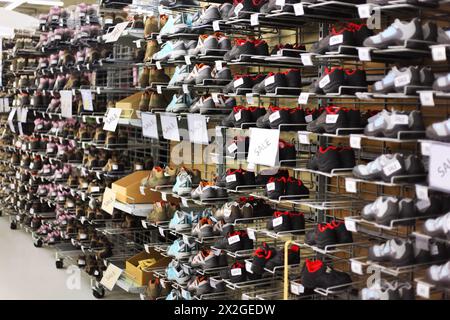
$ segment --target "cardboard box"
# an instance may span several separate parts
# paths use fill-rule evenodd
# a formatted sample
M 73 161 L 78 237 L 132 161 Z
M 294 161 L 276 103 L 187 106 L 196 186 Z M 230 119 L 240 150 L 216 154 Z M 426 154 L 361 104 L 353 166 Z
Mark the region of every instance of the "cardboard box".
M 157 261 L 150 269 L 160 269 L 165 268 L 169 264 L 172 259 L 169 257 L 163 257 L 161 254 L 150 248 L 149 249 L 150 253 L 142 252 L 126 260 L 125 272 L 126 272 L 128 277 L 132 279 L 136 284 L 141 285 L 147 285 L 150 280 L 153 276 L 153 271 L 144 271 L 138 268 L 139 261 L 153 258 Z
M 121 118 L 137 118 L 137 112 L 135 111 L 139 110 L 139 104 L 142 94 L 142 92 L 138 92 L 134 94 L 121 100 L 116 102 L 116 108 L 118 108 L 122 109 Z
M 154 203 L 161 200 L 161 194 L 158 192 L 152 192 L 147 189 L 146 188 L 145 195 L 142 195 L 140 191 L 141 180 L 149 175 L 151 171 L 136 171 L 112 183 L 112 190 L 116 192 L 116 200 L 123 203 L 132 204 L 147 204 Z

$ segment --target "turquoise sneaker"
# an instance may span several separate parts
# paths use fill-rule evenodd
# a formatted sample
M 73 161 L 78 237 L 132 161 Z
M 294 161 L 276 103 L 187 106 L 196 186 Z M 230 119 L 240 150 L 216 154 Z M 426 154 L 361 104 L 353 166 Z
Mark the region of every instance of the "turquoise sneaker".
M 189 214 L 183 211 L 179 210 L 177 210 L 174 214 L 173 218 L 170 220 L 169 224 L 169 228 L 177 231 L 185 229 L 190 228 L 192 224 Z
M 172 34 L 174 29 L 173 26 L 174 28 L 175 19 L 173 15 L 169 15 L 169 17 L 162 29 L 160 30 L 160 34 L 161 36 L 166 35 Z
M 167 255 L 172 256 L 170 257 L 175 257 L 176 255 L 180 250 L 180 249 L 184 243 L 182 239 L 177 239 L 168 247 L 167 251 Z
M 153 56 L 153 59 L 156 60 L 160 61 L 164 61 L 169 59 L 173 51 L 173 43 L 169 41 L 163 44 L 160 51 L 156 52 Z
M 181 300 L 181 294 L 175 289 L 174 289 L 167 295 L 166 300 Z
M 192 179 L 189 173 L 182 169 L 178 175 L 177 174 L 176 182 L 172 188 L 172 192 L 181 196 L 190 195 L 190 194 L 192 190 Z
M 189 109 L 188 100 L 189 102 L 190 96 L 186 94 L 179 95 L 175 94 L 166 109 L 167 112 L 173 112 L 175 113 L 184 111 L 188 111 Z

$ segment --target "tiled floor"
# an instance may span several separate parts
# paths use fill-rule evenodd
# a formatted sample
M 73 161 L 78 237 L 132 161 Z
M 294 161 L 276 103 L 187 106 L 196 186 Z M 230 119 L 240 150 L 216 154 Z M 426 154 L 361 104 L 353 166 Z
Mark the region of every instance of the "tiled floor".
M 70 269 L 56 269 L 55 264 L 55 250 L 51 248 L 35 248 L 32 243 L 31 236 L 22 230 L 10 230 L 10 226 L 8 217 L 0 217 L 0 299 L 22 299 L 67 300 L 95 299 L 92 294 L 89 278 L 82 272 L 80 272 L 82 278 L 76 277 L 77 272 L 69 273 Z M 105 299 L 135 299 L 139 297 L 126 294 L 118 288 L 111 292 L 106 292 Z M 68 287 L 72 287 L 74 283 L 76 288 L 72 289 Z

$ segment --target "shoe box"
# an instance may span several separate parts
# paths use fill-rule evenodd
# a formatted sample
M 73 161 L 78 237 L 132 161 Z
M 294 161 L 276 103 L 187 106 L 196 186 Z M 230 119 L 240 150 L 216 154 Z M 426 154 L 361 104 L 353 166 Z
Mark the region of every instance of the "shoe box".
M 136 171 L 112 183 L 112 190 L 116 192 L 116 200 L 123 203 L 132 204 L 148 204 L 157 202 L 162 200 L 160 192 L 153 192 L 146 190 L 144 196 L 141 192 L 140 188 L 140 184 L 141 180 L 149 175 L 151 171 Z
M 122 109 L 121 118 L 138 118 L 138 116 L 136 110 L 139 110 L 139 104 L 142 94 L 142 92 L 138 92 L 134 94 L 116 102 L 115 107 L 118 108 Z
M 128 277 L 133 280 L 136 284 L 141 285 L 147 285 L 153 277 L 153 271 L 148 271 L 142 270 L 139 266 L 139 262 L 144 260 L 153 259 L 157 261 L 149 267 L 149 270 L 156 269 L 162 269 L 168 266 L 172 258 L 163 256 L 159 253 L 153 249 L 149 248 L 147 252 L 141 252 L 137 254 L 126 260 L 125 265 L 125 271 Z

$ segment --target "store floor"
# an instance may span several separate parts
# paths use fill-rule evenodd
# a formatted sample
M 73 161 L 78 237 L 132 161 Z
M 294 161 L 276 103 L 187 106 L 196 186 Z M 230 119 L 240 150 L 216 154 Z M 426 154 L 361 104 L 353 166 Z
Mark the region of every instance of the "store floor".
M 0 300 L 7 299 L 18 299 L 69 300 L 94 299 L 90 285 L 89 277 L 81 271 L 81 278 L 72 278 L 77 272 L 70 274 L 68 269 L 55 269 L 55 250 L 51 248 L 34 248 L 30 235 L 21 230 L 10 230 L 9 217 L 0 217 Z M 106 292 L 104 299 L 136 299 L 138 297 L 127 294 L 117 289 L 112 292 Z M 70 289 L 68 288 L 75 283 L 76 288 Z

